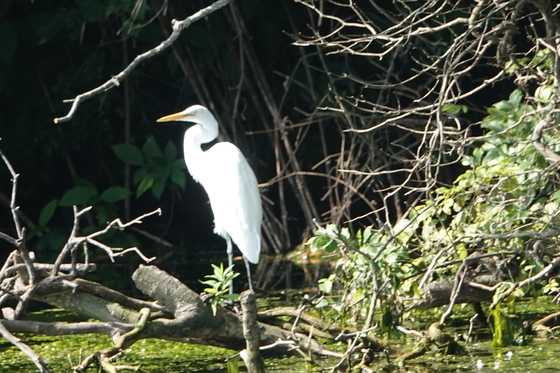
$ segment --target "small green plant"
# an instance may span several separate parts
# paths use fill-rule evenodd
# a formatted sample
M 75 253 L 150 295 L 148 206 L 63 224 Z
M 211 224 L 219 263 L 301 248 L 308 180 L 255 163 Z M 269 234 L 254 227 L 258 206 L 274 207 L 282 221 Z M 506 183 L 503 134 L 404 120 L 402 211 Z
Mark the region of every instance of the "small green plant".
M 233 301 L 239 301 L 239 294 L 229 294 L 233 279 L 239 276 L 239 273 L 233 272 L 233 265 L 224 269 L 223 264 L 219 266 L 212 264 L 214 271 L 213 275 L 205 275 L 206 281 L 201 281 L 201 283 L 210 286 L 204 289 L 205 292 L 212 295 L 211 304 L 213 314 L 216 315 L 218 304 L 226 300 Z
M 371 324 L 374 308 L 379 307 L 383 308 L 397 296 L 412 296 L 416 293 L 415 281 L 407 280 L 417 267 L 422 265 L 409 257 L 406 251 L 409 237 L 404 233 L 392 240 L 385 230 L 376 231 L 371 226 L 357 232 L 355 236 L 351 235 L 347 228 L 338 229 L 335 225 L 328 225 L 317 230 L 314 235 L 307 243 L 312 249 L 323 250 L 326 254 L 337 250 L 341 250 L 341 258 L 337 261 L 335 273 L 326 278 L 318 281 L 319 288 L 327 295 L 342 295 L 342 303 L 330 305 L 350 314 L 358 324 L 362 318 L 367 324 Z M 383 323 L 389 321 L 388 329 L 394 326 L 394 318 L 386 313 L 383 318 L 377 321 Z
M 89 206 L 93 207 L 92 212 L 88 221 L 90 225 L 83 228 L 82 232 L 86 233 L 90 233 L 119 216 L 119 210 L 116 203 L 125 199 L 130 193 L 124 188 L 120 186 L 112 186 L 100 192 L 96 186 L 88 180 L 77 177 L 75 180 L 75 186 L 65 192 L 62 198 L 52 200 L 43 207 L 40 213 L 37 226 L 31 230 L 28 236 L 28 239 L 39 238 L 36 249 L 49 250 L 56 252 L 63 246 L 67 239 L 69 232 L 67 229 L 62 229 L 52 222 L 56 212 L 60 211 L 59 207 L 66 208 L 76 206 L 80 209 Z M 131 241 L 132 235 L 127 233 L 121 235 L 127 237 L 127 242 L 134 246 L 138 244 L 135 240 Z M 115 236 L 116 232 L 113 231 L 105 235 L 105 238 Z
M 153 137 L 149 137 L 144 144 L 141 149 L 132 144 L 120 144 L 112 147 L 114 152 L 119 159 L 138 168 L 133 175 L 133 180 L 136 187 L 136 197 L 139 197 L 149 190 L 151 190 L 153 195 L 159 199 L 166 188 L 176 185 L 184 189 L 186 181 L 185 170 L 186 166 L 183 158 L 177 158 L 178 154 L 177 148 L 170 140 L 162 150 Z

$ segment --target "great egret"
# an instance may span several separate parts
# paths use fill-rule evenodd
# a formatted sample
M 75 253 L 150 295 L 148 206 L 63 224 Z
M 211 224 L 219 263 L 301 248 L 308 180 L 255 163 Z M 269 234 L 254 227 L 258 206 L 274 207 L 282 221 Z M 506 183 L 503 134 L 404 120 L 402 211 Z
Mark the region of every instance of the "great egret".
M 213 213 L 215 226 L 214 232 L 226 239 L 229 267 L 233 261 L 232 239 L 242 253 L 248 274 L 249 287 L 252 289 L 249 261 L 254 264 L 258 264 L 261 245 L 261 231 L 262 209 L 256 176 L 241 152 L 236 146 L 228 142 L 219 142 L 204 152 L 200 146 L 216 139 L 218 135 L 218 123 L 213 115 L 206 107 L 199 105 L 194 105 L 181 112 L 160 118 L 156 122 L 182 121 L 195 123 L 195 125 L 187 130 L 184 137 L 184 156 L 187 168 L 193 179 L 201 184 L 207 192 Z

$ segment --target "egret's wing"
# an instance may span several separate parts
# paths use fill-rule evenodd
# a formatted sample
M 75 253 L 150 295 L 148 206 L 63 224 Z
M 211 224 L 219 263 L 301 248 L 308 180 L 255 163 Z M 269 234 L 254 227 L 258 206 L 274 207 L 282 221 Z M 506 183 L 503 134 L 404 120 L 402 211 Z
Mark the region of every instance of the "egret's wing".
M 214 215 L 216 227 L 215 232 L 223 236 L 226 232 L 232 239 L 241 251 L 246 259 L 257 264 L 260 252 L 260 238 L 262 214 L 262 209 L 257 180 L 253 171 L 239 149 L 231 143 L 218 143 L 204 153 L 205 160 L 204 165 L 206 169 L 200 181 L 208 194 Z

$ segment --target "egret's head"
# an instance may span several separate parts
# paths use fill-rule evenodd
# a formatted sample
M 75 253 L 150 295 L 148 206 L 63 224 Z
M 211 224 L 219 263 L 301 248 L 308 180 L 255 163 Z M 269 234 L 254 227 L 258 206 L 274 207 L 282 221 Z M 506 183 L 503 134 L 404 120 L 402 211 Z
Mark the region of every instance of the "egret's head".
M 199 105 L 194 105 L 181 112 L 162 117 L 157 120 L 158 122 L 181 121 L 199 123 L 204 123 L 210 119 L 214 119 L 213 116 L 207 108 L 203 106 Z

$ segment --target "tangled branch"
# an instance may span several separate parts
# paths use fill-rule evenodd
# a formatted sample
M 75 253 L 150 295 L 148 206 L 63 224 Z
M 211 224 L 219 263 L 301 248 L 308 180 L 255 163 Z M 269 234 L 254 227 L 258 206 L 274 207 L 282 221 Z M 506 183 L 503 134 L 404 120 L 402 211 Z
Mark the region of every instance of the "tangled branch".
M 75 113 L 80 103 L 99 94 L 117 86 L 143 61 L 151 58 L 167 49 L 179 36 L 183 30 L 187 28 L 193 23 L 207 16 L 213 12 L 221 8 L 231 2 L 231 0 L 217 0 L 216 2 L 201 10 L 181 21 L 173 20 L 172 25 L 173 31 L 169 37 L 157 46 L 144 53 L 139 55 L 122 71 L 100 86 L 87 92 L 78 95 L 74 98 L 63 102 L 72 103 L 71 109 L 66 116 L 54 119 L 54 123 L 59 123 L 71 120 Z

